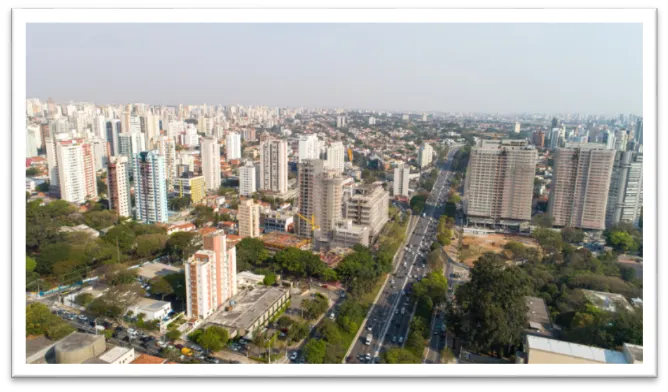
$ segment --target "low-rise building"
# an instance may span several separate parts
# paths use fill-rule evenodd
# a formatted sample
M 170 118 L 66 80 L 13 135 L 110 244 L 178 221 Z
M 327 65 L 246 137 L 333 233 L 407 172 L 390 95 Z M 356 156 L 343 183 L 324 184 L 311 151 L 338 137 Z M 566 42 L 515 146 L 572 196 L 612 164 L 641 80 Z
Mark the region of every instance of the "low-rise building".
M 262 214 L 261 219 L 263 228 L 265 233 L 268 233 L 276 231 L 281 232 L 292 232 L 294 225 L 294 214 L 278 211 L 267 211 Z
M 166 234 L 170 235 L 177 232 L 191 232 L 196 230 L 196 226 L 192 223 L 188 222 L 177 222 L 167 227 Z
M 101 335 L 95 335 L 86 333 L 74 332 L 56 343 L 55 350 L 56 363 L 61 364 L 80 364 L 91 358 L 96 357 L 104 353 L 106 350 L 105 336 Z
M 144 321 L 160 320 L 164 319 L 171 310 L 171 302 L 154 300 L 149 298 L 141 298 L 138 302 L 128 308 L 128 311 L 132 311 L 135 316 L 144 313 Z
M 255 274 L 249 271 L 244 271 L 237 274 L 237 284 L 239 288 L 251 286 L 255 286 L 264 281 L 264 275 Z
M 174 191 L 177 193 L 178 197 L 186 197 L 190 199 L 192 204 L 197 204 L 203 201 L 206 196 L 206 186 L 204 176 L 197 176 L 190 172 L 185 172 L 173 180 Z
M 553 327 L 550 319 L 548 310 L 544 300 L 542 298 L 527 296 L 525 299 L 527 307 L 527 319 L 528 325 L 525 330 L 526 334 L 531 334 L 549 337 L 552 337 L 553 333 Z
M 527 335 L 525 336 L 524 352 L 518 353 L 516 362 L 526 364 L 619 364 L 642 363 L 642 346 L 629 345 L 624 344 L 625 348 L 623 352 L 567 342 L 541 336 Z
M 115 346 L 98 357 L 98 359 L 104 363 L 113 364 L 128 364 L 135 360 L 135 352 L 134 348 L 128 348 L 119 346 Z
M 333 230 L 333 237 L 329 248 L 351 248 L 358 244 L 369 247 L 369 242 L 370 232 L 369 227 L 360 225 L 353 224 L 352 220 L 346 220 L 337 222 Z
M 241 336 L 249 338 L 258 330 L 267 325 L 268 321 L 284 307 L 286 306 L 290 298 L 290 291 L 276 287 L 257 287 L 250 290 L 246 290 L 229 300 L 230 306 L 223 307 L 211 315 L 206 321 L 206 326 L 215 325 L 222 327 L 228 330 L 230 338 Z

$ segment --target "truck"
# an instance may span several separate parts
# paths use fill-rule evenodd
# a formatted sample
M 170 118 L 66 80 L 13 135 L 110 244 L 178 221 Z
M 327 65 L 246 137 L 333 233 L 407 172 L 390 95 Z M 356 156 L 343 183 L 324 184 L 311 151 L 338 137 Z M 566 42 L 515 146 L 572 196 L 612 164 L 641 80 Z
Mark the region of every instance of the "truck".
M 370 345 L 372 341 L 372 334 L 370 333 L 366 335 L 365 343 L 366 345 Z

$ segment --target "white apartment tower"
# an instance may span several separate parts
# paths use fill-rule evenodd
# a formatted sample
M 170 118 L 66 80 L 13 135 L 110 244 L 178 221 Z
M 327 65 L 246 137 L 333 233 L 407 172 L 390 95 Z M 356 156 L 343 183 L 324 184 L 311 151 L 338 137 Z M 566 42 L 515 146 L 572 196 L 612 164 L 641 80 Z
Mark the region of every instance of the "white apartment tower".
M 251 161 L 247 161 L 245 165 L 239 168 L 239 194 L 242 196 L 248 196 L 256 192 L 257 190 L 256 186 L 257 182 L 256 173 L 256 169 L 255 165 Z
M 430 144 L 424 143 L 419 147 L 418 160 L 418 164 L 420 168 L 423 168 L 430 165 L 432 161 L 433 157 L 434 151 Z
M 299 163 L 306 159 L 319 159 L 319 150 L 320 144 L 317 135 L 313 134 L 300 136 L 299 143 L 299 148 L 298 152 L 299 156 Z
M 216 138 L 212 137 L 205 137 L 202 139 L 201 150 L 201 159 L 202 171 L 205 181 L 206 189 L 211 190 L 219 190 L 221 183 L 220 147 Z
M 409 193 L 410 169 L 411 168 L 403 163 L 394 168 L 393 191 L 393 196 L 403 196 L 408 197 Z
M 240 159 L 242 155 L 241 154 L 241 141 L 240 134 L 233 132 L 229 132 L 226 138 L 226 156 L 227 160 Z
M 73 139 L 71 140 L 61 141 L 56 144 L 57 165 L 61 199 L 65 200 L 72 203 L 81 204 L 87 200 L 97 198 L 97 194 L 94 164 L 94 160 L 92 154 L 92 150 L 89 144 L 85 144 L 82 139 Z
M 133 161 L 133 172 L 137 213 L 137 220 L 146 223 L 165 223 L 168 221 L 167 190 L 164 157 L 158 154 L 158 151 L 145 151 L 135 155 Z
M 337 128 L 341 128 L 346 127 L 347 121 L 346 116 L 344 115 L 341 115 L 337 116 Z
M 605 229 L 606 211 L 612 172 L 616 151 L 594 147 L 590 144 L 579 147 L 557 149 L 554 156 L 553 188 L 550 194 L 548 206 L 548 212 L 552 216 L 554 225 L 562 227 L 567 226 L 585 229 L 600 230 Z
M 326 165 L 328 169 L 341 173 L 344 171 L 344 162 L 345 150 L 342 142 L 338 141 L 330 144 L 330 145 L 327 149 Z
M 270 191 L 276 193 L 283 194 L 287 192 L 288 188 L 288 171 L 287 148 L 287 142 L 284 140 L 267 140 L 261 143 L 260 150 L 260 182 L 261 190 Z
M 170 136 L 160 135 L 157 139 L 157 143 L 158 153 L 164 158 L 165 166 L 165 176 L 167 184 L 167 191 L 173 191 L 173 178 L 176 177 L 176 163 L 177 159 L 174 139 Z
M 248 237 L 254 238 L 260 236 L 260 210 L 259 205 L 255 203 L 253 199 L 246 199 L 239 203 L 238 209 L 239 215 L 239 236 L 243 238 Z
M 527 230 L 531 216 L 533 189 L 537 157 L 537 153 L 534 146 L 528 145 L 527 141 L 503 140 L 484 140 L 471 150 L 465 183 L 464 208 L 469 224 L 488 226 L 498 226 L 522 230 Z
M 636 153 L 629 151 L 617 151 L 615 157 L 611 178 L 610 190 L 608 197 L 606 216 L 606 227 L 614 226 L 620 223 L 630 223 L 637 226 L 642 212 L 643 202 L 643 157 L 642 153 Z

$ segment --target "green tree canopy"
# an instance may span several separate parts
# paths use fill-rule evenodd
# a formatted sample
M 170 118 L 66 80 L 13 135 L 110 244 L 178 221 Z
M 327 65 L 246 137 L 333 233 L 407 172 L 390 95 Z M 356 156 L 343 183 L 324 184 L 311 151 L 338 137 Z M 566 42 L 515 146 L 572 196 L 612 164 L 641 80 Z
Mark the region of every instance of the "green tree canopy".
M 137 255 L 143 258 L 155 257 L 161 253 L 165 248 L 168 238 L 166 234 L 145 234 L 136 237 L 136 241 L 137 245 L 136 250 Z
M 578 243 L 584 241 L 585 235 L 583 231 L 579 229 L 570 227 L 565 227 L 561 229 L 561 234 L 564 241 L 570 243 Z
M 124 225 L 117 225 L 108 231 L 102 238 L 108 243 L 114 246 L 118 246 L 119 250 L 123 253 L 127 254 L 133 249 L 135 245 L 136 239 L 134 232 L 128 227 Z
M 171 256 L 180 260 L 186 260 L 189 258 L 201 247 L 202 241 L 201 235 L 196 232 L 178 232 L 171 234 L 166 243 L 166 250 Z
M 165 296 L 169 295 L 174 293 L 174 289 L 170 283 L 166 279 L 162 277 L 158 277 L 151 280 L 151 286 L 149 292 L 153 295 L 160 295 L 162 300 L 164 300 Z
M 316 339 L 310 339 L 304 348 L 304 353 L 306 362 L 312 364 L 320 364 L 324 363 L 327 345 L 324 340 Z
M 26 256 L 26 271 L 29 272 L 33 272 L 35 269 L 37 265 L 37 262 L 32 257 L 28 256 Z

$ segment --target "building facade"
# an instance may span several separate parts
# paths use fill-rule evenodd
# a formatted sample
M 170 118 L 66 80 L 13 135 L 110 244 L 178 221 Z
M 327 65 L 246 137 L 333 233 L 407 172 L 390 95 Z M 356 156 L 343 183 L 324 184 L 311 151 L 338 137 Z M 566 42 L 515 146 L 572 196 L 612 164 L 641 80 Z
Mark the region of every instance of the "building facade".
M 286 193 L 288 189 L 288 172 L 287 149 L 287 142 L 283 140 L 269 140 L 261 143 L 260 170 L 260 180 L 261 190 L 269 191 L 282 194 Z
M 235 159 L 241 159 L 242 155 L 241 154 L 241 141 L 240 134 L 233 132 L 229 132 L 226 138 L 226 157 L 228 161 Z
M 556 149 L 554 159 L 553 187 L 549 197 L 548 210 L 555 226 L 563 227 L 568 226 L 585 229 L 601 230 L 605 229 L 605 218 L 612 171 L 616 151 L 612 150 L 594 148 L 588 146 Z
M 240 202 L 238 208 L 239 236 L 243 238 L 248 237 L 254 238 L 260 236 L 260 210 L 259 205 L 255 203 L 253 199 L 247 199 Z
M 393 196 L 409 196 L 410 167 L 408 165 L 401 164 L 394 168 L 393 191 Z
M 379 235 L 382 229 L 389 219 L 388 213 L 389 207 L 389 196 L 388 192 L 384 190 L 381 185 L 370 185 L 357 187 L 354 191 L 353 195 L 344 202 L 343 209 L 343 218 L 351 220 L 353 224 L 369 227 L 369 235 L 373 238 Z
M 202 139 L 201 150 L 201 157 L 202 171 L 206 185 L 206 189 L 216 191 L 220 188 L 221 180 L 220 147 L 216 138 L 212 137 L 205 137 Z
M 137 220 L 146 223 L 166 223 L 168 220 L 167 191 L 164 156 L 159 155 L 158 151 L 145 151 L 135 155 L 133 162 L 133 173 L 135 188 L 135 194 L 137 213 Z
M 206 197 L 206 184 L 204 176 L 197 176 L 191 172 L 184 172 L 179 176 L 173 179 L 174 190 L 178 195 L 180 197 L 188 197 L 191 201 L 192 204 L 197 204 L 203 201 Z
M 635 153 L 631 151 L 618 151 L 615 155 L 615 160 L 613 166 L 610 188 L 607 205 L 606 218 L 606 227 L 614 226 L 620 223 L 630 223 L 637 226 L 642 212 L 643 202 L 643 157 L 642 153 Z
M 507 140 L 500 141 L 494 140 L 484 140 L 471 150 L 465 181 L 465 193 L 463 199 L 464 210 L 469 224 L 489 226 L 500 226 L 522 230 L 527 229 L 531 216 L 533 191 L 537 157 L 536 149 L 525 141 Z
M 326 165 L 328 169 L 333 170 L 339 173 L 343 173 L 344 169 L 344 161 L 345 149 L 342 142 L 332 142 L 327 149 L 326 160 Z
M 299 141 L 298 150 L 299 158 L 299 162 L 308 159 L 319 159 L 319 150 L 320 144 L 317 135 L 313 134 L 309 134 L 300 136 Z
M 424 143 L 419 147 L 418 158 L 418 164 L 421 169 L 428 166 L 432 163 L 434 151 L 430 144 Z
M 126 217 L 131 217 L 129 176 L 130 170 L 130 164 L 128 158 L 123 156 L 111 157 L 107 166 L 107 180 L 109 204 L 111 210 L 114 210 L 119 216 Z
M 167 190 L 168 192 L 173 190 L 173 179 L 177 176 L 176 171 L 177 158 L 176 151 L 176 145 L 174 140 L 171 136 L 159 135 L 156 140 L 156 144 L 158 149 L 158 153 L 164 158 L 165 166 L 165 173 Z
M 251 195 L 257 191 L 256 186 L 257 182 L 256 175 L 256 168 L 251 161 L 247 161 L 244 166 L 239 167 L 239 194 L 242 196 L 247 196 Z
M 300 214 L 309 219 L 316 214 L 317 208 L 316 189 L 319 174 L 324 171 L 324 161 L 316 159 L 310 159 L 300 163 L 298 167 L 298 176 L 297 180 L 298 192 L 297 204 Z M 296 227 L 296 233 L 302 237 L 312 237 L 312 229 L 310 224 L 302 219 L 298 219 Z

